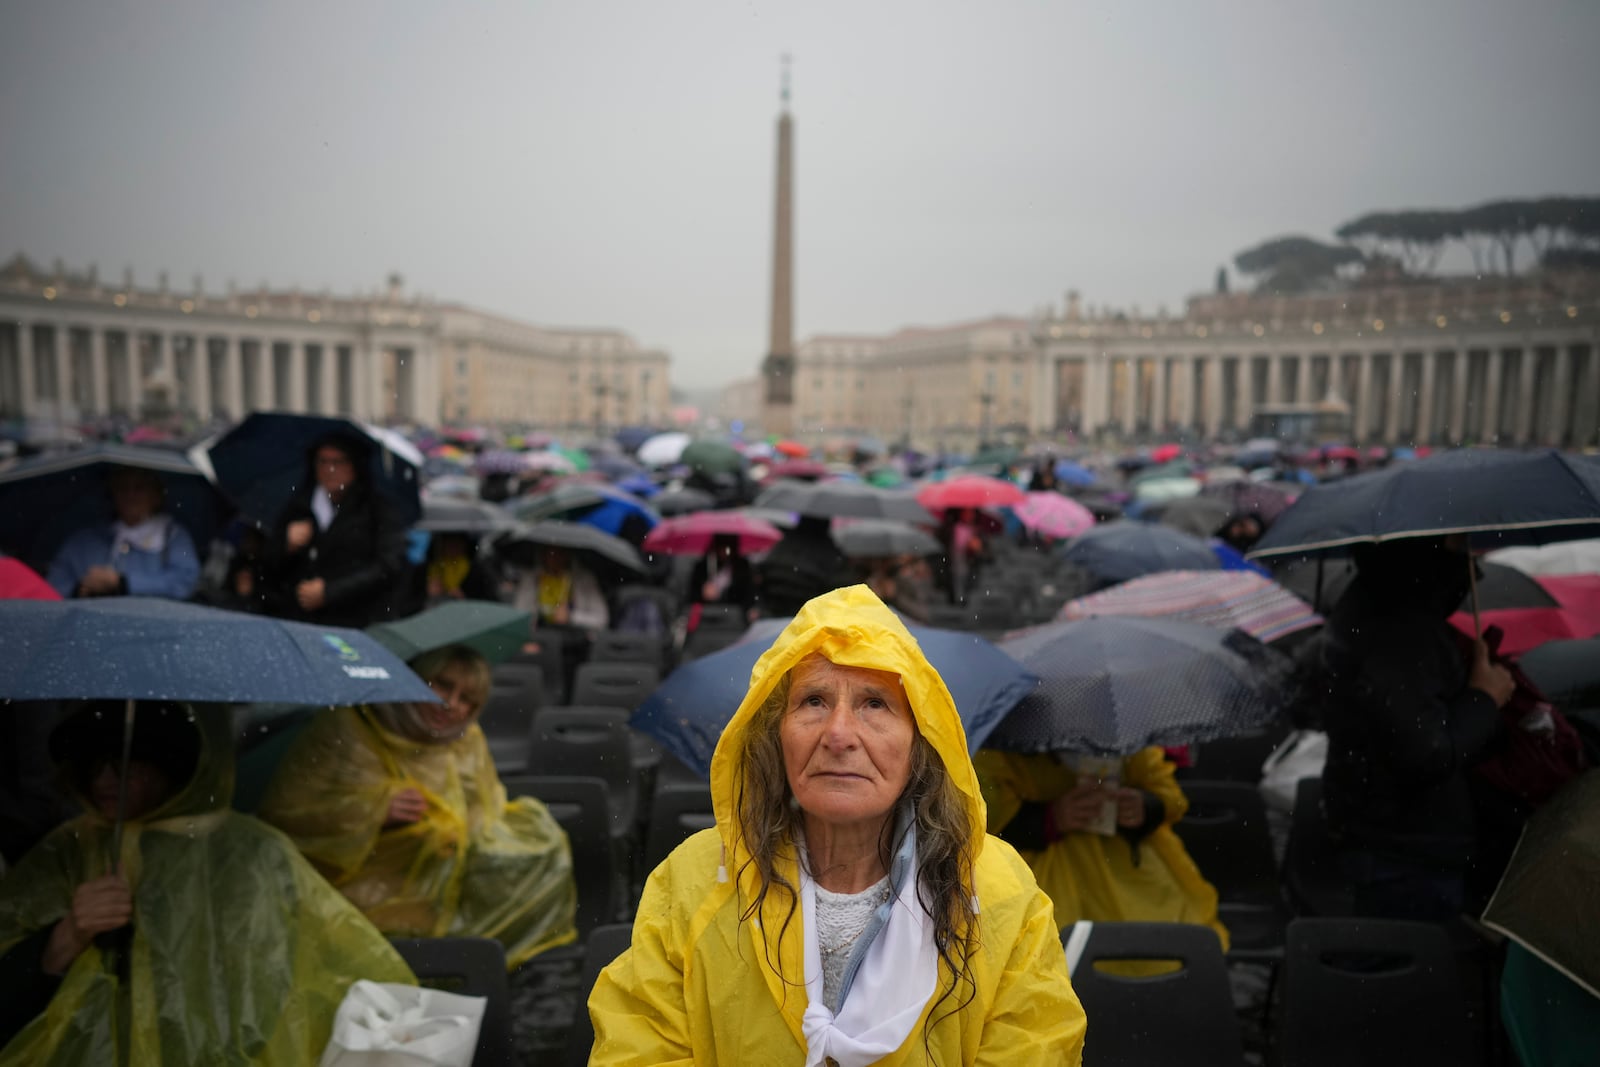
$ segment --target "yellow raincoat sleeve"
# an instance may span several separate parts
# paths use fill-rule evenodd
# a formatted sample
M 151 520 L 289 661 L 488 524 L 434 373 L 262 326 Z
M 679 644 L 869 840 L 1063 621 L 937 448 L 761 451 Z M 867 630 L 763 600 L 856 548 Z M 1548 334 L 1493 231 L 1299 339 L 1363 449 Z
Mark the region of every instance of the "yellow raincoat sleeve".
M 1187 811 L 1188 803 L 1176 778 L 1176 767 L 1159 747 L 1148 747 L 1123 760 L 1123 785 L 1151 793 L 1161 800 L 1164 808 L 1163 825 L 1171 826 L 1180 820 Z

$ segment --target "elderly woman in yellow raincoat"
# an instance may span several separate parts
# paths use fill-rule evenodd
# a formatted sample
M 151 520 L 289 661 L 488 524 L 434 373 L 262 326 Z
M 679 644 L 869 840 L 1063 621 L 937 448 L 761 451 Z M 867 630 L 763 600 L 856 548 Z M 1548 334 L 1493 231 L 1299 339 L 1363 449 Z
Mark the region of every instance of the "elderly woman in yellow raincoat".
M 716 826 L 689 838 L 650 875 L 634 925 L 631 947 L 601 973 L 588 1004 L 596 1035 L 591 1064 L 921 1064 L 1079 1064 L 1086 1023 L 1070 982 L 1050 904 L 1014 850 L 986 834 L 984 808 L 956 709 L 943 682 L 901 622 L 863 585 L 827 593 L 807 603 L 755 666 L 748 694 L 722 734 L 710 768 Z
M 441 705 L 397 705 L 335 708 L 318 714 L 287 752 L 262 801 L 260 817 L 286 832 L 307 857 L 380 929 L 391 937 L 484 936 L 501 941 L 512 970 L 545 949 L 575 940 L 576 893 L 568 837 L 543 804 L 530 796 L 508 801 L 477 718 L 489 692 L 489 667 L 479 654 L 461 645 L 424 654 L 410 665 L 446 702 Z
M 973 760 L 987 805 L 989 832 L 1003 836 L 1019 849 L 1053 903 L 1056 924 L 1064 929 L 1079 920 L 1184 922 L 1211 926 L 1227 948 L 1229 935 L 1219 919 L 1216 890 L 1205 880 L 1172 828 L 1189 806 L 1175 777 L 1175 768 L 1159 747 L 1148 747 L 1122 760 L 1116 786 L 1080 775 L 1070 758 L 980 750 Z M 1114 826 L 1093 827 L 1107 802 L 1115 806 Z
M 53 831 L 0 882 L 0 1062 L 3 1067 L 212 1067 L 223 1064 L 299 1067 L 317 1062 L 329 1038 L 337 1008 L 355 979 L 414 984 L 415 978 L 383 936 L 320 877 L 281 834 L 253 818 L 230 810 L 233 770 L 229 717 L 218 709 L 199 712 L 173 703 L 139 706 L 127 774 L 119 774 L 123 704 L 90 704 L 55 730 L 50 747 L 86 812 Z M 121 781 L 124 828 L 115 868 L 108 863 Z

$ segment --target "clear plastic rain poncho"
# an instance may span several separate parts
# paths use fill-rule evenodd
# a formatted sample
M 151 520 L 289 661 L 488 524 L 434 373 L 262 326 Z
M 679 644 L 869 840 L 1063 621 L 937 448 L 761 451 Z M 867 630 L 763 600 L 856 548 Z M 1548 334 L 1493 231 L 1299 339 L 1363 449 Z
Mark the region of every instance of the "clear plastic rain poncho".
M 301 850 L 379 929 L 394 937 L 483 936 L 501 941 L 512 969 L 543 950 L 575 940 L 576 894 L 567 835 L 541 802 L 527 796 L 508 802 L 481 729 L 474 723 L 457 739 L 434 744 L 415 741 L 387 727 L 375 709 L 345 707 L 319 713 L 286 754 L 261 805 L 260 816 L 288 833 Z M 428 804 L 425 816 L 415 823 L 385 828 L 390 799 L 406 788 L 419 789 Z
M 382 935 L 321 878 L 281 834 L 253 818 L 229 810 L 234 774 L 229 719 L 220 709 L 204 709 L 194 717 L 200 736 L 195 773 L 171 797 L 144 817 L 126 822 L 120 853 L 120 867 L 132 890 L 134 915 L 128 948 L 109 954 L 91 945 L 70 966 L 48 1007 L 0 1050 L 3 1067 L 43 1067 L 91 1064 L 145 1067 L 208 1067 L 251 1064 L 296 1067 L 317 1062 L 328 1039 L 335 1013 L 351 983 L 358 978 L 415 984 L 415 977 Z M 0 954 L 65 917 L 77 885 L 107 873 L 112 826 L 85 801 L 88 812 L 54 830 L 0 882 Z

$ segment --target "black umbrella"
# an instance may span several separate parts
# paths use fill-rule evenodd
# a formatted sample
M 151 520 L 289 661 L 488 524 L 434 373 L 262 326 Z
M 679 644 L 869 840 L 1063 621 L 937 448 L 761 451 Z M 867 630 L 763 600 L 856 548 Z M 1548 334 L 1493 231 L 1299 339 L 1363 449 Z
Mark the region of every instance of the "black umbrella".
M 495 540 L 496 551 L 507 560 L 521 566 L 535 566 L 541 549 L 551 547 L 590 554 L 598 558 L 639 573 L 645 573 L 645 566 L 637 550 L 627 542 L 591 526 L 570 522 L 543 521 L 531 523 L 521 523 Z
M 517 524 L 513 516 L 502 507 L 486 501 L 469 501 L 456 499 L 424 497 L 422 508 L 422 518 L 416 528 L 423 531 L 439 533 L 449 532 L 479 536 L 496 534 L 514 529 Z
M 1061 558 L 1108 583 L 1118 583 L 1160 571 L 1177 570 L 1219 570 L 1218 559 L 1205 541 L 1171 528 L 1127 520 L 1120 520 L 1096 526 L 1068 542 L 1060 552 Z
M 933 555 L 944 551 L 939 542 L 928 533 L 907 523 L 889 520 L 856 520 L 835 527 L 832 532 L 833 540 L 846 555 L 852 558 L 876 558 L 906 555 Z
M 1559 608 L 1559 603 L 1536 579 L 1510 566 L 1481 560 L 1478 566 L 1477 585 L 1478 608 L 1482 611 L 1506 609 L 1547 608 Z M 1469 603 L 1463 610 L 1472 610 Z
M 1223 631 L 1202 624 L 1159 618 L 1124 616 L 1099 616 L 1036 627 L 1001 643 L 1000 647 L 1040 677 L 1042 683 L 1007 716 L 988 741 L 991 747 L 1024 752 L 1070 751 L 1110 757 L 1129 755 L 1147 746 L 1184 744 L 1250 733 L 1269 723 L 1286 704 L 1290 660 L 1240 631 Z
M 882 489 L 861 483 L 840 481 L 817 483 L 779 481 L 762 492 L 755 502 L 756 506 L 822 518 L 851 518 L 893 520 L 930 525 L 936 520 L 912 493 Z
M 665 517 L 685 514 L 711 509 L 716 506 L 716 500 L 712 495 L 701 490 L 686 488 L 664 491 L 651 499 L 651 505 L 659 514 Z

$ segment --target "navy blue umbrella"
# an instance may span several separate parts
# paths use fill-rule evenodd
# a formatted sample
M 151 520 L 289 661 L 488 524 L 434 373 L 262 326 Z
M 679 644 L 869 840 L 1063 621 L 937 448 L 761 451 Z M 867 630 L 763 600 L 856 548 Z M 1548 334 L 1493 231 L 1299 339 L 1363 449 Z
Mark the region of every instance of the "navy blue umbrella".
M 736 645 L 679 667 L 635 710 L 630 725 L 653 737 L 688 767 L 708 776 L 712 755 L 723 730 L 747 694 L 754 665 L 790 620 L 766 619 L 756 622 Z M 1037 684 L 1038 679 L 1024 667 L 977 635 L 911 625 L 907 627 L 952 694 L 963 723 L 970 751 L 975 752 L 1008 711 Z
M 1170 570 L 1217 570 L 1220 564 L 1206 541 L 1167 527 L 1132 521 L 1115 521 L 1093 527 L 1069 542 L 1061 553 L 1062 558 L 1108 584 L 1117 584 L 1152 573 Z
M 133 467 L 153 471 L 160 477 L 165 491 L 164 510 L 185 527 L 202 557 L 222 522 L 227 502 L 199 468 L 181 453 L 165 449 L 99 443 L 84 449 L 28 459 L 0 474 L 0 548 L 44 573 L 66 537 L 84 527 L 109 524 L 114 518 L 106 478 L 115 467 Z
M 1471 449 L 1444 453 L 1311 487 L 1282 514 L 1250 552 L 1251 557 L 1290 555 L 1337 550 L 1359 543 L 1460 533 L 1471 534 L 1475 547 L 1494 548 L 1600 536 L 1600 457 L 1546 450 L 1523 452 L 1489 449 Z
M 1269 723 L 1286 704 L 1290 660 L 1240 631 L 1223 631 L 1198 623 L 1152 617 L 1100 616 L 1036 627 L 1004 641 L 999 647 L 1039 675 L 1042 682 L 1005 717 L 989 738 L 989 747 L 1024 752 L 1072 751 L 1107 757 L 1125 756 L 1151 745 L 1175 745 L 1249 733 Z
M 219 488 L 248 516 L 266 524 L 277 520 L 295 493 L 305 487 L 310 474 L 309 451 L 316 441 L 337 434 L 366 444 L 370 462 L 362 475 L 394 505 L 406 526 L 416 522 L 421 514 L 419 471 L 425 463 L 420 453 L 398 433 L 343 418 L 257 411 L 216 439 L 196 447 L 190 454 L 199 466 L 209 467 Z

